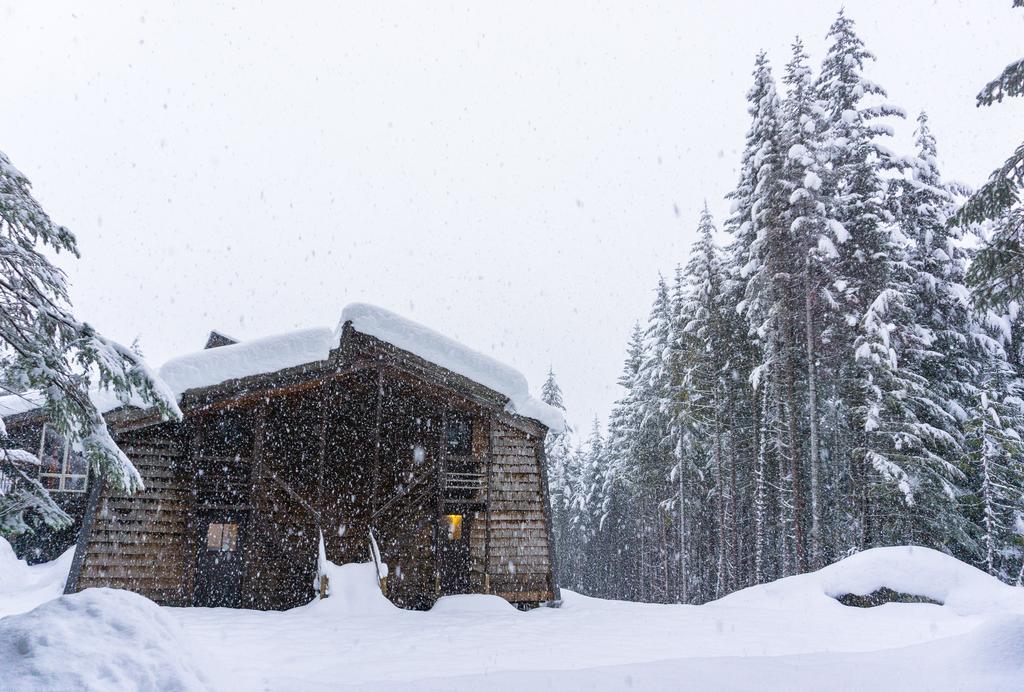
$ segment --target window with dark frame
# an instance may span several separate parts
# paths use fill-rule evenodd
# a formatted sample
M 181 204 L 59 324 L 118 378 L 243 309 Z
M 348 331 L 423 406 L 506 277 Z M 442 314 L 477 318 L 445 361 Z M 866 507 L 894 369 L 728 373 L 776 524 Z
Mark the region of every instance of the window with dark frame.
M 449 456 L 470 456 L 472 452 L 472 421 L 468 416 L 457 414 L 451 414 L 448 418 L 446 426 L 446 448 Z
M 85 492 L 87 488 L 88 466 L 84 456 L 67 444 L 64 438 L 52 427 L 44 424 L 41 434 L 38 457 L 40 461 L 39 481 L 46 489 L 52 492 Z

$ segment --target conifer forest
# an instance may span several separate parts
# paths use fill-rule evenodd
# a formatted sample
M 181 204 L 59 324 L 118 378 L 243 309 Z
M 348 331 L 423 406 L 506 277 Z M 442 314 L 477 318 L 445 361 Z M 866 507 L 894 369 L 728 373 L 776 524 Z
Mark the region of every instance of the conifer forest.
M 550 437 L 548 444 L 559 568 L 565 585 L 593 596 L 661 602 L 702 603 L 747 586 L 813 570 L 870 547 L 909 544 L 941 549 L 1011 584 L 1024 578 L 1024 464 L 1022 460 L 1024 351 L 1013 264 L 1020 262 L 1021 212 L 1014 195 L 1024 153 L 1020 150 L 976 193 L 947 179 L 936 163 L 939 148 L 926 113 L 906 113 L 864 74 L 875 59 L 850 17 L 841 12 L 828 30 L 828 50 L 820 64 L 813 64 L 799 39 L 793 41 L 786 65 L 771 65 L 764 51 L 755 58 L 747 97 L 749 124 L 728 218 L 714 219 L 705 206 L 696 223 L 696 240 L 672 276 L 657 276 L 650 312 L 636 323 L 626 343 L 619 398 L 605 426 Z M 1021 63 L 1015 63 L 977 97 L 983 107 L 1019 91 Z M 913 127 L 913 149 L 890 149 L 894 124 Z M 543 390 L 546 402 L 568 406 L 552 372 Z

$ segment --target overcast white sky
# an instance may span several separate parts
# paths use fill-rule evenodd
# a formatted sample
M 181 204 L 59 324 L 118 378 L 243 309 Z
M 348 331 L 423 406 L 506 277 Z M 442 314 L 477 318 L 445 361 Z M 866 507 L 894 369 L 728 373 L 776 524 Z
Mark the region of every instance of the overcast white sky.
M 521 368 L 538 391 L 549 364 L 556 369 L 576 428 L 606 413 L 618 393 L 615 385 L 631 323 L 647 314 L 657 274 L 683 261 L 704 198 L 720 221 L 728 209 L 722 198 L 734 183 L 747 120 L 745 101 L 754 54 L 764 46 L 781 72 L 793 36 L 800 33 L 817 64 L 838 0 L 793 2 L 556 3 L 410 3 L 194 2 L 126 3 L 16 2 L 2 6 L 4 99 L 0 112 L 0 147 L 31 180 L 50 215 L 76 232 L 84 258 L 67 263 L 78 314 L 125 343 L 137 337 L 153 363 L 201 347 L 211 327 L 245 339 L 305 326 L 334 325 L 344 304 L 362 299 L 393 309 Z M 1020 102 L 976 110 L 973 95 L 1020 53 L 1024 12 L 1010 10 L 1011 0 L 846 0 L 845 6 L 879 60 L 870 72 L 911 115 L 924 107 L 931 115 L 948 175 L 976 185 L 1019 144 L 1024 111 Z

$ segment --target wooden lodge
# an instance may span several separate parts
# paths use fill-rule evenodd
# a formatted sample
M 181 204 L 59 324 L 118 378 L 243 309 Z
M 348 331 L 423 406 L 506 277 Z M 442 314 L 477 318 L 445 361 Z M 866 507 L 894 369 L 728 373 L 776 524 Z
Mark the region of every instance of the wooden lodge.
M 59 470 L 46 484 L 81 522 L 67 592 L 102 586 L 133 590 L 163 605 L 284 609 L 310 602 L 318 575 L 318 542 L 322 534 L 327 559 L 334 563 L 367 562 L 372 531 L 391 576 L 386 580 L 387 597 L 402 607 L 428 609 L 441 595 L 490 592 L 522 607 L 559 600 L 544 455 L 545 423 L 515 411 L 513 398 L 464 374 L 475 370 L 460 367 L 460 346 L 416 325 L 434 349 L 391 343 L 382 320 L 395 332 L 402 319 L 375 308 L 362 331 L 359 319 L 345 319 L 320 357 L 308 358 L 310 336 L 280 337 L 280 349 L 292 354 L 282 359 L 274 354 L 275 338 L 240 344 L 215 332 L 204 350 L 174 372 L 191 372 L 176 389 L 185 419 L 166 423 L 150 412 L 124 406 L 105 414 L 117 441 L 142 474 L 146 490 L 131 496 L 119 494 L 75 464 L 75 454 L 40 421 L 38 410 L 5 417 L 11 435 L 38 444 L 44 467 Z M 456 355 L 441 365 L 415 352 Z M 479 369 L 491 361 L 466 350 L 468 361 Z

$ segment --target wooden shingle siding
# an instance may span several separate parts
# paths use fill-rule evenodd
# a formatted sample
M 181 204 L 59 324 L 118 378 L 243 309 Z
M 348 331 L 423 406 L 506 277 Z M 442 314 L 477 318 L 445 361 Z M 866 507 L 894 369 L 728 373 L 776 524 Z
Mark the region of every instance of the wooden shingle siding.
M 517 428 L 498 422 L 492 431 L 492 459 L 490 475 L 490 512 L 489 533 L 486 513 L 480 512 L 473 526 L 471 541 L 474 587 L 482 587 L 484 568 L 484 555 L 488 554 L 486 572 L 489 576 L 490 591 L 512 602 L 537 602 L 555 599 L 551 576 L 551 547 L 549 543 L 541 462 L 538 447 L 542 441 Z M 489 534 L 489 550 L 484 549 Z
M 191 605 L 193 555 L 188 538 L 188 515 L 190 511 L 190 490 L 181 468 L 182 455 L 178 444 L 171 438 L 154 438 L 135 443 L 122 441 L 122 448 L 138 469 L 147 488 L 131 497 L 116 493 L 105 486 L 100 492 L 77 585 L 78 590 L 100 586 L 132 590 L 164 605 Z

